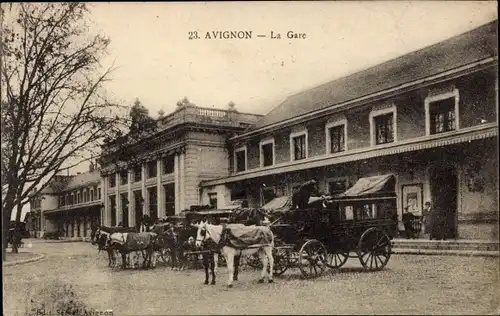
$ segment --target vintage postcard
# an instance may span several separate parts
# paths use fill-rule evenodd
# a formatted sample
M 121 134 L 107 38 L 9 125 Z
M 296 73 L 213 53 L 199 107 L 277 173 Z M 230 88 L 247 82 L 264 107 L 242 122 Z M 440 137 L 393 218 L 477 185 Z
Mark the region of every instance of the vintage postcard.
M 244 2 L 8 3 L 1 4 L 1 77 L 3 301 L 4 315 L 78 315 L 345 314 L 499 315 L 498 101 L 498 4 L 493 1 L 330 1 Z

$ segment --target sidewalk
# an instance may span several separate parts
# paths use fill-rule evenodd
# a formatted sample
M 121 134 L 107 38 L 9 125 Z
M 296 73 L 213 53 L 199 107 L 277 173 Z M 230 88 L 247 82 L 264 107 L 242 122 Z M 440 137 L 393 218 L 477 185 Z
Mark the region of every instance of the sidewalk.
M 45 255 L 41 253 L 36 253 L 31 250 L 32 246 L 32 242 L 25 241 L 25 246 L 18 249 L 19 253 L 11 253 L 12 248 L 7 248 L 6 253 L 6 260 L 2 262 L 2 267 L 10 266 L 27 263 L 38 261 L 44 259 Z
M 417 239 L 393 239 L 393 253 L 398 254 L 409 254 L 432 255 L 447 255 L 470 256 L 476 256 L 499 257 L 499 241 L 483 240 L 439 240 Z

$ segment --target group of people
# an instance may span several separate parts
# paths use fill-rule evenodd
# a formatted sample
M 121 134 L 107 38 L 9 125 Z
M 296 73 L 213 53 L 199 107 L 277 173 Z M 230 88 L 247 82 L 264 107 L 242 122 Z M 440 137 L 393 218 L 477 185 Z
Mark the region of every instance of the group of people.
M 419 222 L 421 228 L 421 232 L 425 235 L 429 235 L 429 240 L 445 240 L 449 237 L 448 226 L 447 220 L 444 211 L 433 208 L 431 201 L 427 201 L 424 205 L 422 216 Z M 403 216 L 402 220 L 405 228 L 406 236 L 409 240 L 417 237 L 417 232 L 415 228 L 414 222 L 419 220 L 415 215 L 408 211 L 408 207 L 406 207 Z

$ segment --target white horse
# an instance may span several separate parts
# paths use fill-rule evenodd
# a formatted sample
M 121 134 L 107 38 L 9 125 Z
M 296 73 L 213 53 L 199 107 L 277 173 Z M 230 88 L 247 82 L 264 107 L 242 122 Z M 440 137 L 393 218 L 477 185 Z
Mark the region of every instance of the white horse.
M 198 247 L 206 240 L 211 239 L 221 247 L 221 252 L 224 256 L 226 260 L 228 272 L 228 287 L 232 287 L 234 268 L 234 258 L 236 255 L 245 256 L 249 256 L 257 253 L 263 263 L 263 266 L 259 283 L 264 283 L 266 275 L 268 278 L 268 282 L 273 283 L 273 269 L 274 261 L 273 256 L 274 236 L 270 228 L 266 226 L 246 226 L 242 224 L 230 224 L 226 225 L 226 229 L 235 229 L 258 232 L 262 236 L 266 237 L 270 242 L 266 244 L 261 243 L 261 240 L 257 240 L 253 243 L 244 248 L 235 248 L 227 243 L 227 240 L 223 240 L 221 245 L 221 239 L 223 231 L 223 225 L 213 225 L 206 222 L 201 222 L 197 224 L 192 225 L 198 228 L 196 240 L 196 246 Z M 269 262 L 269 274 L 267 268 Z

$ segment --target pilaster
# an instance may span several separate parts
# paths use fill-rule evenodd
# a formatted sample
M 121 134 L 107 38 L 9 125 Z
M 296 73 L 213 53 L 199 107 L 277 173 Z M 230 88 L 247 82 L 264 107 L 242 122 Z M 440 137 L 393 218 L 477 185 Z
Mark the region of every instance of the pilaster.
M 107 175 L 103 177 L 103 181 L 102 186 L 103 190 L 101 198 L 104 205 L 104 209 L 103 211 L 101 207 L 101 224 L 105 226 L 109 226 L 110 216 L 109 217 L 110 209 L 108 194 L 108 186 L 109 178 Z
M 165 216 L 164 203 L 164 189 L 161 183 L 161 180 L 163 172 L 162 163 L 162 159 L 158 157 L 157 162 L 157 210 L 158 218 L 162 218 Z
M 143 208 L 143 214 L 148 214 L 149 216 L 149 201 L 146 187 L 147 171 L 147 166 L 146 164 L 142 164 L 141 169 L 142 174 L 141 185 L 141 192 L 143 200 L 144 201 L 142 206 Z
M 175 214 L 179 214 L 181 210 L 180 205 L 180 174 L 179 169 L 180 171 L 179 164 L 179 155 L 175 153 L 174 162 L 174 181 L 175 201 Z
M 115 187 L 116 207 L 116 225 L 117 225 L 121 222 L 123 222 L 123 216 L 122 201 L 119 189 L 121 184 L 121 178 L 120 173 L 117 169 L 115 176 L 116 181 L 115 179 L 116 184 Z
M 133 173 L 133 169 L 128 169 L 127 176 L 128 181 L 127 182 L 127 189 L 128 209 L 128 226 L 131 227 L 135 226 L 135 202 L 132 190 Z
M 180 186 L 180 194 L 178 194 L 180 200 L 180 204 L 179 206 L 181 211 L 185 209 L 186 208 L 185 203 L 185 154 L 181 153 L 179 157 L 179 170 L 180 174 L 179 178 Z

